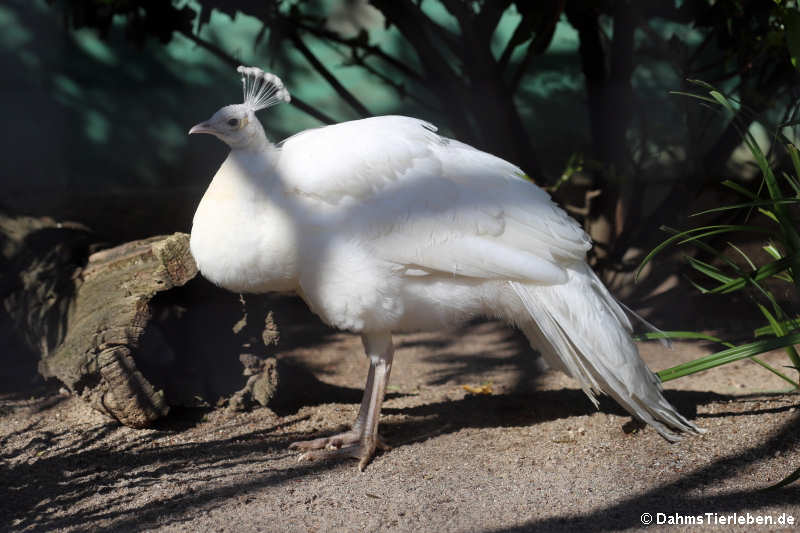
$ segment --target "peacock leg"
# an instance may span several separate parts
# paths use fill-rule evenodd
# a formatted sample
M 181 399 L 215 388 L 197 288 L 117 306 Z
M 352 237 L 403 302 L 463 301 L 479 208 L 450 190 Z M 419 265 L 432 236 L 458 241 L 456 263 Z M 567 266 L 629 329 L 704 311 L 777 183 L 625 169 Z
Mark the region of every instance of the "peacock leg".
M 390 374 L 394 351 L 390 333 L 362 334 L 362 340 L 366 354 L 371 361 L 362 401 L 357 418 L 350 431 L 327 437 L 291 443 L 289 448 L 306 450 L 299 458 L 311 460 L 345 456 L 359 459 L 359 469 L 363 471 L 378 449 L 385 451 L 391 449 L 378 434 L 378 427 L 381 408 Z

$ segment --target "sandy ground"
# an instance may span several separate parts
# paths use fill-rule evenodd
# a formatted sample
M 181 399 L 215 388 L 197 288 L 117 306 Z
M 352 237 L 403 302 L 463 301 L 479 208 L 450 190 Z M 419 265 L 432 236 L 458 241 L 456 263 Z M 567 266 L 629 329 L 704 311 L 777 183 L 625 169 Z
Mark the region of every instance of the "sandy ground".
M 0 530 L 7 531 L 423 531 L 640 530 L 644 513 L 660 519 L 704 520 L 703 526 L 650 525 L 647 530 L 765 531 L 797 528 L 800 517 L 800 484 L 769 492 L 758 491 L 800 466 L 800 396 L 778 392 L 785 384 L 752 362 L 741 362 L 666 384 L 667 398 L 709 432 L 671 445 L 650 428 L 642 428 L 608 399 L 596 411 L 573 382 L 561 374 L 540 370 L 536 357 L 517 334 L 495 323 L 476 324 L 455 331 L 398 336 L 391 386 L 383 409 L 382 432 L 395 449 L 379 455 L 363 473 L 351 462 L 297 462 L 297 453 L 287 450 L 289 442 L 342 430 L 355 416 L 367 368 L 357 336 L 332 332 L 309 332 L 301 322 L 283 329 L 281 388 L 275 408 L 230 414 L 222 410 L 176 410 L 155 430 L 134 430 L 111 423 L 53 384 L 43 384 L 30 377 L 0 389 Z M 700 355 L 706 349 L 698 344 L 676 343 L 671 350 L 651 342 L 640 347 L 650 367 L 661 369 Z M 743 520 L 770 519 L 773 525 L 725 525 L 734 512 Z M 486 394 L 470 394 L 463 386 L 485 387 Z M 766 357 L 782 365 L 780 353 Z M 793 518 L 794 526 L 778 523 Z

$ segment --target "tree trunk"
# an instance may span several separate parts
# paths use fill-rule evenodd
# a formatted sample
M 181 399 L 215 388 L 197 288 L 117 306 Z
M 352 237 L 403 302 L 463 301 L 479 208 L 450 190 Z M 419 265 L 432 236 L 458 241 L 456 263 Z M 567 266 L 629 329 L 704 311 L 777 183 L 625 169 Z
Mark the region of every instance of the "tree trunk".
M 168 412 L 170 405 L 196 405 L 230 397 L 229 407 L 239 409 L 255 401 L 265 406 L 272 399 L 277 383 L 274 357 L 270 358 L 265 349 L 277 343 L 277 331 L 263 300 L 255 299 L 243 310 L 244 301 L 201 280 L 189 249 L 189 235 L 179 233 L 130 242 L 89 255 L 96 246 L 91 232 L 81 226 L 57 224 L 51 219 L 14 218 L 0 215 L 0 242 L 2 253 L 0 296 L 5 311 L 30 348 L 40 355 L 39 369 L 42 376 L 56 378 L 95 409 L 131 427 L 146 427 Z M 251 319 L 256 312 L 267 316 L 259 322 Z
M 593 188 L 602 192 L 592 204 L 587 219 L 587 229 L 596 245 L 593 251 L 600 270 L 618 263 L 626 251 L 616 246 L 616 241 L 626 226 L 632 224 L 637 215 L 636 206 L 630 206 L 634 178 L 628 162 L 626 134 L 633 115 L 631 107 L 633 93 L 630 79 L 633 68 L 634 35 L 637 14 L 633 5 L 627 2 L 618 2 L 614 9 L 613 37 L 609 43 L 604 42 L 600 21 L 601 11 L 592 5 L 568 4 L 566 11 L 569 21 L 578 32 L 580 40 L 579 50 L 586 86 L 590 127 L 593 145 L 593 157 L 603 165 L 595 171 Z

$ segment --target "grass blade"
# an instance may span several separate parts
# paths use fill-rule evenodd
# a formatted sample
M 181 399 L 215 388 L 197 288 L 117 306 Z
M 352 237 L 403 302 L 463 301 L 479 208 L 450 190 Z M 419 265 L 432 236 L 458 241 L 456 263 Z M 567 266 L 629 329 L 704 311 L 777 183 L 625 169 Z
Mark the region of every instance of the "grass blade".
M 787 333 L 795 330 L 800 329 L 800 317 L 796 318 L 787 320 L 780 322 L 780 328 Z M 757 337 L 773 334 L 774 329 L 772 324 L 765 326 L 761 327 L 754 330 L 754 336 Z
M 728 241 L 728 245 L 736 251 L 746 261 L 748 265 L 753 271 L 758 270 L 754 263 L 746 253 L 738 247 L 732 243 Z
M 685 363 L 660 371 L 656 373 L 663 382 L 699 372 L 725 364 L 777 349 L 790 347 L 800 343 L 800 333 L 795 333 L 790 335 L 758 341 L 737 346 Z
M 748 208 L 791 204 L 800 204 L 800 198 L 783 198 L 778 200 L 762 200 L 718 207 L 691 214 L 691 217 L 712 213 L 739 209 Z
M 686 96 L 704 101 L 709 103 L 716 104 L 716 100 L 712 98 L 705 96 L 689 92 L 683 91 L 669 91 L 669 94 L 674 95 L 682 96 Z
M 745 196 L 755 200 L 759 197 L 751 191 L 742 186 L 737 183 L 730 180 L 724 180 L 721 184 Z
M 637 335 L 633 338 L 638 341 L 647 340 L 676 339 L 683 340 L 706 340 L 712 342 L 719 343 L 731 347 L 735 346 L 716 337 L 704 333 L 689 331 L 660 331 L 658 332 L 649 332 Z
M 725 286 L 729 285 L 734 279 L 722 274 L 719 269 L 693 257 L 687 256 L 686 260 L 694 269 L 708 277 L 720 282 Z
M 800 388 L 800 383 L 793 380 L 778 370 L 767 364 L 756 357 L 752 357 L 750 360 L 764 368 L 790 384 L 794 388 Z
M 716 90 L 711 90 L 709 93 L 712 98 L 721 105 L 728 109 L 731 112 L 735 114 L 736 110 L 731 103 L 726 97 Z
M 798 153 L 798 148 L 792 144 L 787 144 L 786 147 L 793 165 L 795 171 L 795 175 L 800 179 L 800 153 Z
M 789 268 L 795 259 L 794 257 L 787 257 L 780 260 L 771 262 L 746 275 L 731 279 L 725 282 L 721 285 L 710 290 L 713 293 L 720 293 L 727 294 L 741 289 L 751 282 L 758 282 L 782 272 Z

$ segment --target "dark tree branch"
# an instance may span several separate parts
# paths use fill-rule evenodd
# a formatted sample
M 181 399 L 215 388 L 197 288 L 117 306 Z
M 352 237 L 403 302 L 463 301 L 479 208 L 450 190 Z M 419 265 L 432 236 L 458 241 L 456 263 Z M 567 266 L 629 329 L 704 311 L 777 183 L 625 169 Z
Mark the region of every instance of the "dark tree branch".
M 383 0 L 374 0 L 373 5 L 383 11 L 386 18 L 392 22 L 415 49 L 431 82 L 430 86 L 436 93 L 457 131 L 467 133 L 465 140 L 522 166 L 530 175 L 541 176 L 540 166 L 528 134 L 513 101 L 513 95 L 504 84 L 496 62 L 491 52 L 491 33 L 477 30 L 479 18 L 466 3 L 459 0 L 444 0 L 445 6 L 459 22 L 461 33 L 459 57 L 464 76 L 457 74 L 437 49 L 429 32 L 425 30 L 427 17 L 413 4 Z M 474 119 L 474 124 L 470 124 L 464 115 L 467 108 Z M 490 21 L 495 19 L 495 12 L 488 12 Z
M 598 261 L 614 265 L 626 250 L 618 246 L 619 236 L 631 220 L 639 216 L 639 206 L 631 206 L 634 188 L 626 138 L 626 133 L 631 122 L 633 93 L 630 80 L 633 69 L 634 34 L 638 18 L 635 6 L 624 0 L 613 3 L 613 36 L 608 47 L 599 22 L 600 11 L 587 5 L 568 4 L 566 10 L 569 22 L 578 30 L 580 42 L 579 52 L 586 85 L 591 132 L 595 157 L 604 164 L 594 175 L 595 188 L 602 187 L 603 193 L 593 205 L 588 221 L 590 234 L 596 241 L 608 244 L 607 253 L 601 248 L 596 251 Z
M 425 14 L 421 9 L 421 5 L 410 2 L 404 2 L 396 0 L 393 3 L 402 4 L 406 4 L 404 8 L 411 15 L 412 15 L 419 25 L 417 31 L 425 31 L 429 36 L 429 38 L 435 37 L 435 39 L 431 39 L 432 45 L 439 41 L 446 45 L 447 49 L 460 58 L 463 52 L 464 36 L 455 34 L 448 28 L 437 23 Z M 458 3 L 462 0 L 454 0 Z
M 372 115 L 362 103 L 349 91 L 338 80 L 319 60 L 307 46 L 296 32 L 293 31 L 289 33 L 289 38 L 297 49 L 313 67 L 329 84 L 343 100 L 347 103 L 362 117 L 368 117 Z
M 326 125 L 337 123 L 337 121 L 326 114 L 318 110 L 309 104 L 295 96 L 292 94 L 290 105 L 291 105 L 311 116 Z
M 483 8 L 480 12 L 475 21 L 476 33 L 491 41 L 491 39 L 503 15 L 512 3 L 512 0 L 500 0 L 496 1 L 483 3 Z
M 639 8 L 643 17 L 649 18 L 660 18 L 681 24 L 688 24 L 700 17 L 698 11 L 703 8 L 708 9 L 710 3 L 705 0 L 701 2 L 694 2 L 690 1 L 684 2 L 680 8 L 676 7 L 676 2 L 673 0 L 649 0 L 646 2 L 637 2 Z
M 689 57 L 687 62 L 689 66 L 696 61 L 712 41 L 714 36 L 713 32 L 707 32 L 703 40 L 692 53 Z
M 630 77 L 633 71 L 634 32 L 637 26 L 637 19 L 635 8 L 625 2 L 620 2 L 615 12 L 614 23 L 614 31 L 612 40 L 610 77 L 614 82 L 630 84 Z
M 569 22 L 577 30 L 579 37 L 579 54 L 585 80 L 588 104 L 589 120 L 591 136 L 595 143 L 596 157 L 600 158 L 602 150 L 598 146 L 604 136 L 603 125 L 605 121 L 602 92 L 607 80 L 607 72 L 606 67 L 607 61 L 604 44 L 601 38 L 598 20 L 598 14 L 587 9 L 576 8 L 574 4 L 568 4 L 566 11 Z
M 373 0 L 372 5 L 381 11 L 384 15 L 399 31 L 415 50 L 423 68 L 430 87 L 437 95 L 455 130 L 465 136 L 467 142 L 475 142 L 476 138 L 464 112 L 468 107 L 468 103 L 464 97 L 463 85 L 447 60 L 434 44 L 425 16 L 418 7 L 412 4 L 390 0 Z
M 512 92 L 516 92 L 518 89 L 522 79 L 528 71 L 532 60 L 536 55 L 535 46 L 533 39 L 527 48 L 522 60 L 517 66 L 513 74 L 509 83 L 509 87 Z
M 450 14 L 457 20 L 462 33 L 462 37 L 468 42 L 470 36 L 473 32 L 473 26 L 475 15 L 470 7 L 462 0 L 440 0 Z
M 367 56 L 374 56 L 379 58 L 396 69 L 405 76 L 419 81 L 423 81 L 423 77 L 409 66 L 387 53 L 378 46 L 366 44 L 357 38 L 344 38 L 329 30 L 311 25 L 292 19 L 287 19 L 284 23 L 292 25 L 317 37 L 347 46 L 353 51 L 360 50 Z
M 499 69 L 504 71 L 507 67 L 513 52 L 526 41 L 532 39 L 533 23 L 530 16 L 524 14 L 522 18 L 512 34 L 498 60 L 498 65 Z
M 234 67 L 238 66 L 241 62 L 216 45 L 201 38 L 190 31 L 182 30 L 178 30 L 179 33 L 211 53 L 226 63 Z M 291 105 L 311 116 L 324 124 L 333 124 L 338 122 L 292 94 Z
M 538 20 L 534 21 L 531 12 L 527 11 L 523 14 L 523 18 L 531 19 L 531 28 L 529 32 L 535 34 L 528 47 L 522 60 L 517 66 L 510 80 L 510 88 L 512 92 L 516 91 L 522 79 L 528 70 L 533 57 L 543 54 L 549 46 L 555 33 L 557 24 L 564 10 L 566 0 L 550 0 L 541 11 L 536 12 Z M 516 39 L 523 39 L 521 35 Z
M 401 98 L 409 98 L 413 100 L 423 107 L 432 111 L 438 111 L 436 106 L 424 100 L 413 91 L 409 91 L 403 83 L 397 82 L 371 65 L 366 60 L 366 55 L 360 55 L 352 49 L 349 56 L 331 45 L 342 56 L 344 60 L 363 69 L 370 74 L 381 80 L 381 82 L 395 90 Z

